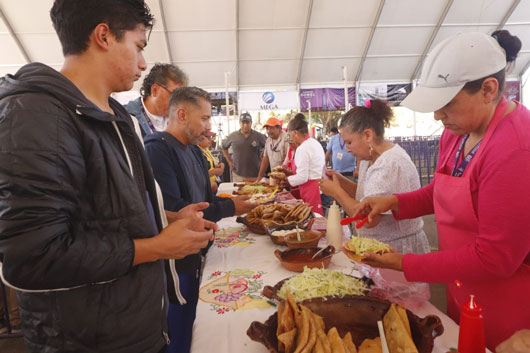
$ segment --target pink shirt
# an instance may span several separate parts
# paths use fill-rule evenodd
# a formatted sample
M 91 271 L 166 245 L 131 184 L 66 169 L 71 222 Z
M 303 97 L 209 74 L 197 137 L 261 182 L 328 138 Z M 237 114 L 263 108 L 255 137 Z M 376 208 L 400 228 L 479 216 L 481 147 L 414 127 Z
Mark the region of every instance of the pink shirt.
M 479 235 L 473 244 L 455 249 L 425 254 L 405 254 L 402 263 L 405 276 L 409 281 L 448 283 L 456 279 L 463 280 L 491 280 L 510 277 L 524 263 L 530 264 L 530 111 L 518 103 L 515 110 L 503 118 L 487 145 L 480 159 L 470 163 L 479 163 L 470 175 L 472 199 L 475 213 L 479 222 Z M 434 181 L 429 185 L 409 193 L 397 194 L 400 208 L 399 214 L 394 214 L 396 219 L 413 218 L 433 213 L 433 198 Z M 439 162 L 445 160 L 448 150 L 461 136 L 454 136 L 448 131 L 444 131 L 440 143 Z M 455 156 L 450 156 L 447 167 L 452 170 Z M 444 166 L 437 165 L 437 170 Z

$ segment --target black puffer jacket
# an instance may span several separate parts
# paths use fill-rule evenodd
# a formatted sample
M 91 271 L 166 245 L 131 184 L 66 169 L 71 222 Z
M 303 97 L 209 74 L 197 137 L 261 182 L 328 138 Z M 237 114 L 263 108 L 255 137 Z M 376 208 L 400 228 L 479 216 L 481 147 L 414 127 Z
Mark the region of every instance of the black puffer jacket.
M 105 113 L 92 104 L 69 80 L 51 68 L 35 62 L 25 66 L 14 75 L 0 79 L 0 256 L 3 280 L 18 290 L 23 330 L 27 346 L 31 352 L 157 352 L 164 346 L 166 328 L 164 275 L 161 261 L 132 267 L 134 248 L 133 238 L 153 237 L 161 227 L 152 172 L 128 114 L 118 102 L 110 98 L 110 104 L 117 115 Z M 147 204 L 151 200 L 157 225 L 152 223 Z

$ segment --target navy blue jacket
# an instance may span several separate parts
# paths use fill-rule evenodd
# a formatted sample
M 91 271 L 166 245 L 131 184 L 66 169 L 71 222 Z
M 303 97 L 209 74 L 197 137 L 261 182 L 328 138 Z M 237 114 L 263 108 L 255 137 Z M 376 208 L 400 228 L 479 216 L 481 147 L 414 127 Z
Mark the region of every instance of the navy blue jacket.
M 178 142 L 173 136 L 166 132 L 156 132 L 145 137 L 145 149 L 152 165 L 154 175 L 162 191 L 165 210 L 176 212 L 193 202 L 189 186 L 193 182 L 180 163 L 178 149 Z M 223 218 L 233 216 L 235 212 L 235 207 L 232 199 L 220 198 L 213 195 L 209 178 L 207 162 L 198 146 L 190 146 L 199 164 L 203 165 L 204 175 L 206 182 L 206 197 L 205 201 L 210 203 L 209 207 L 203 211 L 205 220 L 216 222 Z M 199 275 L 201 264 L 201 254 L 200 252 L 175 261 L 175 272 Z M 168 262 L 166 262 L 166 273 L 168 281 L 168 294 L 171 302 L 178 302 L 172 272 Z M 202 252 L 207 252 L 206 247 Z

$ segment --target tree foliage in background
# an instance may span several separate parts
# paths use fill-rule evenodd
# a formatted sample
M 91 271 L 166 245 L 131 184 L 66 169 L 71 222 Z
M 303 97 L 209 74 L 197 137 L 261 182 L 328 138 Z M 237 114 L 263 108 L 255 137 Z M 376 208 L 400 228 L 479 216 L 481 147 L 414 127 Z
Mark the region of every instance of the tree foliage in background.
M 334 127 L 338 127 L 338 123 L 340 119 L 344 113 L 344 111 L 326 111 L 322 112 L 312 112 L 312 121 L 323 125 L 323 134 L 328 135 L 330 130 Z

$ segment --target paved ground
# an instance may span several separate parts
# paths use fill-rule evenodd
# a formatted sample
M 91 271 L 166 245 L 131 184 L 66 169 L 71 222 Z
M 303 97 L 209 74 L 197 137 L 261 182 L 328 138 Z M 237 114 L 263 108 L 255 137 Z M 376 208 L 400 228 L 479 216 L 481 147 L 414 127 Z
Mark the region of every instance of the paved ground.
M 438 251 L 438 245 L 436 227 L 434 216 L 426 216 L 424 219 L 424 229 L 429 241 L 432 251 Z M 442 311 L 446 313 L 446 308 L 445 285 L 433 284 L 431 287 L 431 302 Z M 26 352 L 21 338 L 16 338 L 14 339 L 0 339 L 0 352 L 5 353 L 24 353 Z

